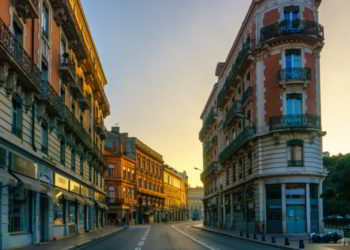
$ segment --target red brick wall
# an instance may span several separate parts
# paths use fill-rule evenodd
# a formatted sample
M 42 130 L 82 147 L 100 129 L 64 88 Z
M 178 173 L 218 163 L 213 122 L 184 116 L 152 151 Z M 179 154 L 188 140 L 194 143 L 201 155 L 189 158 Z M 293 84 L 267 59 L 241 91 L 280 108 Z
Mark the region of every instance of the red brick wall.
M 57 92 L 57 93 L 61 92 L 59 90 L 59 81 L 60 77 L 59 66 L 60 44 L 60 29 L 56 24 L 55 22 L 52 22 L 52 50 L 51 48 L 52 56 L 52 85 Z M 66 95 L 68 94 L 67 92 Z
M 264 18 L 264 26 L 273 24 L 279 22 L 280 18 L 279 10 L 277 8 L 275 9 L 274 9 L 265 13 Z
M 282 115 L 281 110 L 281 106 L 282 106 L 280 98 L 281 92 L 281 88 L 278 83 L 277 74 L 281 67 L 279 63 L 281 56 L 280 54 L 270 56 L 264 60 L 264 68 L 265 66 L 264 74 L 265 80 L 264 84 L 265 92 L 265 120 L 268 125 L 270 117 Z
M 28 54 L 28 55 L 32 57 L 32 53 L 33 51 L 32 47 L 33 39 L 33 33 L 32 35 L 33 29 L 33 23 L 32 19 L 28 19 L 26 22 L 25 27 L 27 35 L 26 43 L 24 47 L 25 47 L 25 49 Z
M 9 13 L 8 9 L 9 11 L 9 2 L 13 0 L 1 0 L 0 3 L 0 17 L 5 24 L 8 25 L 9 25 L 10 21 Z
M 313 11 L 309 8 L 305 8 L 304 11 L 304 19 L 307 20 L 312 21 L 316 20 L 314 18 Z
M 316 114 L 316 68 L 315 59 L 314 55 L 309 53 L 305 53 L 305 58 L 306 62 L 305 67 L 311 69 L 311 81 L 307 88 L 306 92 L 307 94 L 307 98 L 306 102 L 307 106 L 307 114 Z

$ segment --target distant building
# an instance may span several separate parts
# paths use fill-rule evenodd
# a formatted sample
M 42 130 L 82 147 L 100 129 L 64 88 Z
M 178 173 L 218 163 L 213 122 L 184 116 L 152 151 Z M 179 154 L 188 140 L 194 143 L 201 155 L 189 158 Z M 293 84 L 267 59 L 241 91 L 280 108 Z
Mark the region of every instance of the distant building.
M 105 172 L 106 182 L 105 189 L 108 194 L 108 200 L 110 209 L 108 212 L 108 217 L 111 221 L 122 221 L 124 217 L 128 218 L 128 222 L 139 224 L 147 223 L 160 222 L 163 215 L 164 201 L 165 197 L 163 189 L 163 157 L 138 139 L 134 137 L 129 137 L 127 133 L 120 133 L 119 127 L 112 127 L 112 130 L 107 132 L 105 143 L 106 154 L 105 155 L 108 165 Z
M 322 141 L 320 85 L 320 54 L 324 45 L 324 29 L 318 22 L 318 9 L 322 0 L 253 0 L 246 16 L 224 63 L 218 63 L 215 74 L 218 78 L 201 114 L 203 124 L 199 137 L 203 144 L 203 170 L 201 177 L 204 187 L 205 224 L 216 227 L 227 228 L 240 231 L 271 233 L 300 234 L 323 231 L 324 227 L 322 217 L 323 209 L 321 195 L 325 173 L 322 160 Z
M 192 219 L 203 219 L 204 215 L 204 207 L 203 203 L 204 193 L 204 188 L 202 187 L 197 187 L 199 186 L 192 188 L 190 187 L 188 191 L 188 204 L 189 218 Z

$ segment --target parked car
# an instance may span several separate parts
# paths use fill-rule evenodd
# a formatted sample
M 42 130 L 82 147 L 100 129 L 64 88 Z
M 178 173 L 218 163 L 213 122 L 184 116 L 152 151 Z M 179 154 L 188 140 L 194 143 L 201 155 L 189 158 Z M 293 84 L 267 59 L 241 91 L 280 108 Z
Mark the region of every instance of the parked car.
M 318 243 L 327 243 L 332 242 L 336 243 L 343 238 L 339 233 L 335 232 L 329 232 L 324 234 L 320 234 L 314 233 L 310 235 L 310 236 L 313 242 Z

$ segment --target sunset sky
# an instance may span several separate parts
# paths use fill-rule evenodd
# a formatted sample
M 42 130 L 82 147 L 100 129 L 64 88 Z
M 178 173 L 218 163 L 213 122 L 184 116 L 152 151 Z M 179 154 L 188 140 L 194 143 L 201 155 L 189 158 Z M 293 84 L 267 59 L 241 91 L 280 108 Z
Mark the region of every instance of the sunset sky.
M 200 115 L 213 85 L 217 80 L 214 74 L 216 63 L 225 60 L 250 4 L 251 0 L 99 0 L 83 0 L 86 15 L 109 83 L 106 91 L 111 107 L 111 114 L 106 121 L 107 129 L 118 123 L 122 132 L 128 132 L 130 136 L 135 136 L 163 155 L 165 162 L 180 171 L 187 170 L 191 186 L 201 185 L 200 174 L 194 167 L 202 168 L 202 147 L 197 135 L 201 127 Z M 350 72 L 349 62 L 350 54 L 350 16 L 348 12 L 350 5 L 350 0 L 324 0 L 320 8 L 320 22 L 325 28 L 325 46 L 321 54 L 322 125 L 327 134 L 324 138 L 323 150 L 334 154 L 350 152 L 350 77 L 346 72 Z

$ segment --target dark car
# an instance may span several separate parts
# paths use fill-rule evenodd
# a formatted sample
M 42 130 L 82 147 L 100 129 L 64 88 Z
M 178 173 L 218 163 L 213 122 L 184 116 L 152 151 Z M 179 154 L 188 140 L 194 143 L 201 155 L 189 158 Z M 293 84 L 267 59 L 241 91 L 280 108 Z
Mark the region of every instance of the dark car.
M 310 235 L 313 242 L 318 243 L 327 243 L 332 242 L 336 243 L 343 238 L 339 233 L 335 232 L 328 232 L 330 233 L 322 234 L 317 234 L 315 233 Z

